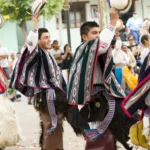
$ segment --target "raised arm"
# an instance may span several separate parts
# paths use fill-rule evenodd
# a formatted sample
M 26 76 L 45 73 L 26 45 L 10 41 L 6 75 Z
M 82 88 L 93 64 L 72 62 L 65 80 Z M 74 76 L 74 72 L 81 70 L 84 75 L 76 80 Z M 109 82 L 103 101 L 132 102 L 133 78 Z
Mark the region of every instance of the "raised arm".
M 28 49 L 30 52 L 31 54 L 37 45 L 38 43 L 38 30 L 39 20 L 39 16 L 40 15 L 36 16 L 32 19 L 33 21 L 33 30 L 31 31 L 30 32 L 27 38 L 27 40 L 26 45 Z
M 110 11 L 110 15 L 111 17 L 109 25 L 100 33 L 100 44 L 99 55 L 106 53 L 108 49 L 115 34 L 115 30 L 117 21 L 119 18 L 118 12 L 115 8 L 111 8 Z

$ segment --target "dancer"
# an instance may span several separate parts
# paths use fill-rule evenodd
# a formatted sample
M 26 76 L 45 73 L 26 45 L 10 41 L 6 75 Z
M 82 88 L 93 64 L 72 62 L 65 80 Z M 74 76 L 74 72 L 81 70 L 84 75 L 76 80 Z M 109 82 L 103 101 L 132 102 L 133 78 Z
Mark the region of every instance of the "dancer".
M 116 147 L 113 135 L 118 140 L 128 149 L 130 149 L 126 143 L 128 139 L 128 134 L 130 126 L 132 125 L 134 121 L 131 122 L 125 119 L 122 111 L 120 105 L 121 100 L 126 96 L 123 90 L 122 90 L 113 73 L 113 63 L 111 53 L 112 49 L 110 47 L 111 42 L 114 36 L 116 23 L 118 19 L 118 14 L 117 9 L 111 8 L 110 13 L 111 17 L 110 24 L 100 34 L 100 30 L 98 24 L 94 22 L 86 22 L 81 26 L 80 31 L 83 43 L 76 50 L 69 74 L 69 85 L 68 94 L 69 104 L 74 106 L 71 110 L 69 116 L 69 122 L 72 126 L 74 130 L 78 135 L 83 133 L 87 141 L 85 150 L 103 149 L 107 150 L 109 149 L 113 150 L 117 148 Z M 118 126 L 124 126 L 124 129 L 118 128 Z M 78 108 L 77 105 L 83 106 Z M 120 120 L 117 118 L 123 118 Z
M 39 15 L 36 15 L 33 19 L 34 29 L 29 33 L 26 44 L 23 50 L 22 49 L 22 54 L 13 73 L 12 79 L 10 85 L 11 88 L 15 88 L 19 91 L 26 96 L 31 97 L 36 97 L 34 102 L 35 108 L 39 111 L 42 122 L 42 132 L 40 142 L 42 150 L 57 150 L 55 149 L 62 150 L 63 148 L 63 139 L 62 135 L 63 131 L 62 122 L 62 115 L 63 111 L 67 111 L 65 107 L 62 111 L 62 107 L 68 106 L 68 103 L 65 92 L 66 92 L 66 85 L 61 73 L 61 71 L 53 57 L 48 51 L 51 47 L 50 42 L 50 36 L 48 30 L 44 28 L 38 28 L 39 20 Z M 54 103 L 55 100 L 55 105 Z
M 131 141 L 129 142 L 131 146 L 136 147 L 143 147 L 146 149 L 150 149 L 150 138 L 149 140 L 150 134 L 150 101 L 149 103 L 150 97 L 150 53 L 149 53 L 144 60 L 140 73 L 139 78 L 139 82 L 137 86 L 125 99 L 122 103 L 121 105 L 126 115 L 130 118 L 139 110 L 137 109 L 141 109 L 142 111 L 143 112 L 141 117 L 144 119 L 138 122 L 133 126 L 131 127 L 130 131 L 130 135 Z

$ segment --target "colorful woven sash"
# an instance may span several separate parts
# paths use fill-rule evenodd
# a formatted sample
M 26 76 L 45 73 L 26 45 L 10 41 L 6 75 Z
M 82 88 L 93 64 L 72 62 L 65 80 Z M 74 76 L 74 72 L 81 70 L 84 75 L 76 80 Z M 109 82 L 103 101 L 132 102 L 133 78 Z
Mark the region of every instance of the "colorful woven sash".
M 96 92 L 103 91 L 103 93 L 108 102 L 109 110 L 105 118 L 104 119 L 104 120 L 99 126 L 97 129 L 88 129 L 84 130 L 85 133 L 88 138 L 92 140 L 95 140 L 101 137 L 105 131 L 108 127 L 110 123 L 111 122 L 115 112 L 115 101 L 112 96 L 108 95 L 105 90 L 105 89 L 101 87 L 97 87 L 99 88 L 96 88 Z M 95 91 L 94 92 L 93 90 L 94 94 L 96 94 Z
M 55 129 L 56 129 L 57 125 L 57 117 L 55 109 L 54 100 L 56 100 L 55 91 L 54 89 L 47 89 L 46 91 L 46 95 L 48 108 L 49 114 L 50 114 L 52 127 L 46 132 L 49 134 L 53 134 Z

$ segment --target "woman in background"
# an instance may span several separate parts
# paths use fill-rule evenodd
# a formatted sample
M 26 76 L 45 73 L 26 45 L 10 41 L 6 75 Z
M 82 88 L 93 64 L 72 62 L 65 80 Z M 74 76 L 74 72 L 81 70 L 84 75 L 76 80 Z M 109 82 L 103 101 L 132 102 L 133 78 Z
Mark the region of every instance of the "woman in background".
M 70 67 L 71 62 L 73 57 L 73 54 L 69 44 L 67 44 L 64 46 L 64 50 L 63 61 L 62 69 L 69 69 Z
M 141 57 L 140 55 L 142 63 L 144 62 L 144 60 L 150 51 L 150 36 L 148 35 L 143 35 L 141 39 L 141 42 L 143 46 L 141 48 Z
M 64 77 L 66 80 L 67 83 L 68 77 L 68 71 L 70 67 L 73 57 L 73 54 L 69 44 L 66 44 L 64 47 L 64 55 L 62 56 L 63 60 L 62 65 L 63 74 L 65 74 Z

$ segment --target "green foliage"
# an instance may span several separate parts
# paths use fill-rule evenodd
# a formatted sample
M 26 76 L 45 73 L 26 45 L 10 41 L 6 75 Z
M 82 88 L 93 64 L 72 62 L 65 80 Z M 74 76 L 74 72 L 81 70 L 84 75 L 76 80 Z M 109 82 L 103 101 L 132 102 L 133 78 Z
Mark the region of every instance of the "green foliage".
M 31 20 L 31 5 L 33 1 L 34 0 L 0 0 L 0 13 L 4 15 L 9 15 L 10 17 L 10 21 L 16 21 L 19 26 L 23 25 L 27 20 Z M 61 9 L 63 5 L 63 4 L 62 0 L 47 0 L 47 4 L 46 5 L 42 11 L 41 14 L 45 16 L 46 19 L 50 19 L 50 18 L 58 13 Z

